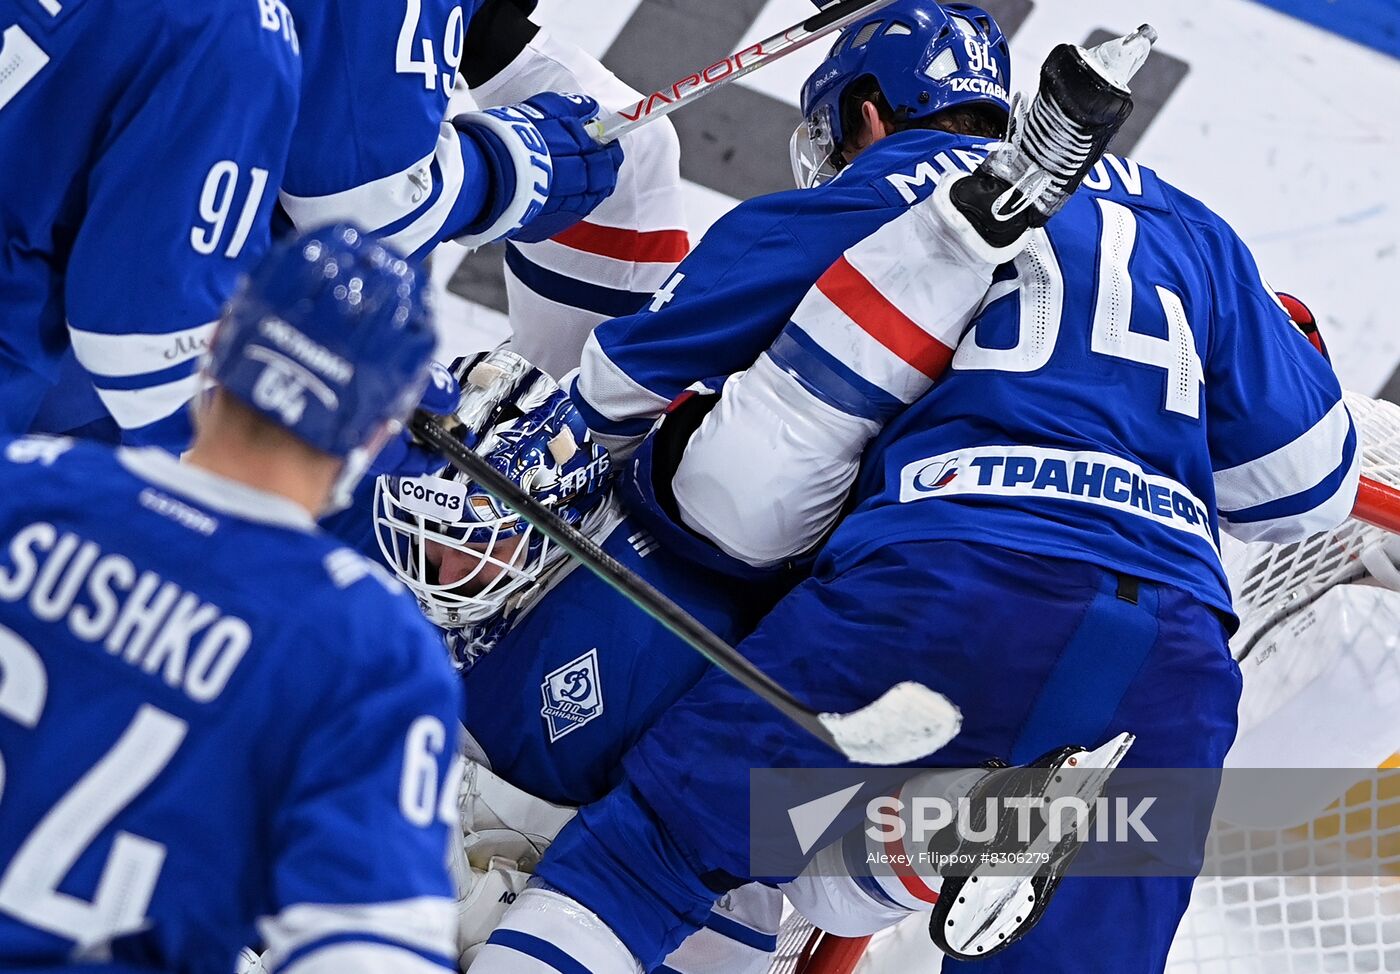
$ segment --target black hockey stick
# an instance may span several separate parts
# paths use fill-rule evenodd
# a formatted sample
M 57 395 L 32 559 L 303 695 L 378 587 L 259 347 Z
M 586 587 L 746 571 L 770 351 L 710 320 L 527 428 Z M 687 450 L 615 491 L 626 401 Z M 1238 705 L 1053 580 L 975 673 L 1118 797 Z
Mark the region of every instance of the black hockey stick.
M 855 762 L 888 765 L 907 763 L 934 752 L 953 738 L 961 726 L 961 713 L 946 697 L 914 681 L 897 684 L 869 705 L 848 713 L 819 713 L 803 705 L 794 696 L 674 602 L 612 557 L 593 541 L 565 522 L 468 448 L 429 414 L 418 412 L 410 423 L 415 436 L 447 458 L 451 465 L 498 498 L 624 596 L 713 663 L 827 745 Z

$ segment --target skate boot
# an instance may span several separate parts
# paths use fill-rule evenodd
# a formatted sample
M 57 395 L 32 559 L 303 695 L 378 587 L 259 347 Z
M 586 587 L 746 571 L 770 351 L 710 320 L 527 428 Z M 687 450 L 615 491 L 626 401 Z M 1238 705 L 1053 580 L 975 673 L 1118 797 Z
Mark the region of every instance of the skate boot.
M 999 822 L 998 834 L 988 842 L 963 842 L 938 848 L 939 838 L 954 833 L 950 828 L 930 842 L 930 854 L 959 852 L 979 862 L 964 875 L 945 877 L 930 919 L 930 938 L 944 953 L 957 959 L 972 960 L 990 956 L 1020 939 L 1039 921 L 1081 844 L 1082 833 L 1061 834 L 1042 818 L 1026 843 L 1013 824 Z M 1060 748 L 1023 767 L 992 772 L 971 795 L 972 824 L 979 832 L 984 826 L 985 798 L 1027 798 L 1047 809 L 1058 799 L 1076 799 L 1089 808 L 1083 829 L 1093 828 L 1095 803 L 1135 739 L 1125 732 L 1094 751 L 1072 746 Z
M 1016 245 L 1028 230 L 1042 226 L 1059 210 L 1097 162 L 1134 107 L 1128 83 L 1146 61 L 1158 36 L 1152 26 L 1144 25 L 1135 32 L 1088 49 L 1063 43 L 1053 50 L 1042 67 L 1040 87 L 1029 107 L 1019 95 L 1013 103 L 1007 136 L 972 175 L 957 180 L 948 190 L 948 202 L 966 221 L 981 240 L 983 252 L 1003 257 L 1020 249 Z

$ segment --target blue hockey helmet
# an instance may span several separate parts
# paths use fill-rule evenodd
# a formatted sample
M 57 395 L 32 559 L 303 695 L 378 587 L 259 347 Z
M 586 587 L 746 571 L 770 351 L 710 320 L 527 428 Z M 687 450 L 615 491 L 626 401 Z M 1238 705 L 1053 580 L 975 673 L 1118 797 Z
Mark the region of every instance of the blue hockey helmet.
M 898 121 L 917 120 L 957 106 L 983 104 L 1008 112 L 1011 63 L 1008 41 L 994 19 L 980 7 L 964 3 L 938 3 L 933 0 L 898 0 L 841 31 L 826 59 L 804 84 L 801 95 L 802 122 L 792 137 L 791 153 L 794 176 L 799 187 L 806 188 L 828 181 L 847 163 L 841 152 L 847 136 L 842 110 L 844 97 L 856 81 L 869 77 L 875 81 Z
M 376 537 L 385 559 L 415 595 L 428 618 L 449 632 L 458 663 L 465 666 L 505 631 L 511 617 L 542 591 L 542 583 L 566 558 L 565 552 L 480 485 L 449 467 L 436 475 L 417 477 L 381 476 L 376 484 L 374 514 Z M 457 360 L 451 368 L 464 389 L 456 412 L 444 425 L 468 446 L 571 525 L 591 534 L 610 509 L 611 458 L 594 439 L 576 407 L 555 381 L 514 352 L 500 349 Z
M 273 249 L 257 266 L 230 303 L 212 341 L 205 370 L 220 387 L 317 450 L 345 459 L 362 450 L 387 424 L 403 420 L 418 401 L 428 381 L 431 357 L 436 340 L 423 285 L 410 265 L 349 226 L 342 224 L 315 230 Z

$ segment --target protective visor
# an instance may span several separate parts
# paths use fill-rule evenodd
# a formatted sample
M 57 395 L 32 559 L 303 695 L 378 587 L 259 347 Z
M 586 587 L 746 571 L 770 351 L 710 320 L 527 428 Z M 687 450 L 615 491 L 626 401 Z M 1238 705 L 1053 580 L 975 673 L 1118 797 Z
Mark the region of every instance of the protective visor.
M 801 190 L 822 185 L 836 176 L 843 167 L 832 135 L 831 110 L 829 106 L 823 106 L 798 125 L 790 139 L 790 159 L 796 184 Z

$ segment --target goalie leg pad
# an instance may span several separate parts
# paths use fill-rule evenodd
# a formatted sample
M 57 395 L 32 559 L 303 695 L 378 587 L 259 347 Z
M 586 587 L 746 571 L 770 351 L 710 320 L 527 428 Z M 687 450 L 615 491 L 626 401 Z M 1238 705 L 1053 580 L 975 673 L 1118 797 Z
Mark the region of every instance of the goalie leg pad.
M 546 888 L 531 887 L 519 896 L 472 964 L 472 974 L 515 974 L 569 970 L 582 970 L 594 974 L 642 974 L 642 967 L 610 929 L 593 913 L 568 896 Z

